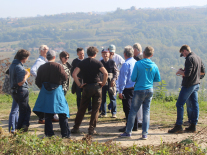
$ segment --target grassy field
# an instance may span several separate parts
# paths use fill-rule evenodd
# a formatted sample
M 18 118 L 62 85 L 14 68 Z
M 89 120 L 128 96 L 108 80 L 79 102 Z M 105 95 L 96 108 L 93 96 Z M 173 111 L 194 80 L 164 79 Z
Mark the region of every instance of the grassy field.
M 174 143 L 168 144 L 162 143 L 158 146 L 154 146 L 152 145 L 139 147 L 135 145 L 131 147 L 121 147 L 117 144 L 111 143 L 110 141 L 105 143 L 93 142 L 91 137 L 87 135 L 82 138 L 82 140 L 76 140 L 64 139 L 57 137 L 47 138 L 36 136 L 35 134 L 23 133 L 19 132 L 15 135 L 11 135 L 7 132 L 0 128 L 0 154 L 181 154 L 207 154 L 207 149 L 201 149 L 196 142 L 191 139 L 187 139 L 178 143 Z M 152 100 L 151 107 L 151 124 L 158 124 L 164 128 L 175 122 L 176 116 L 176 108 L 175 106 L 176 100 L 169 102 L 165 102 L 156 100 Z M 0 94 L 0 107 L 1 119 L 7 119 L 10 112 L 12 100 L 11 96 Z M 76 113 L 77 109 L 76 104 L 76 96 L 70 93 L 69 92 L 66 96 L 70 109 L 70 113 Z M 205 119 L 207 110 L 206 102 L 200 102 L 200 119 Z M 117 99 L 117 117 L 124 118 L 124 114 L 122 108 L 122 104 L 120 99 Z M 37 98 L 38 94 L 34 92 L 30 92 L 29 103 L 32 109 L 34 105 Z M 111 122 L 111 117 L 101 118 L 98 121 Z M 76 115 L 72 115 L 70 119 L 74 119 Z M 183 120 L 187 120 L 186 114 Z M 206 124 L 198 124 L 204 127 Z M 125 121 L 121 119 L 117 121 Z M 109 100 L 106 101 L 109 103 Z

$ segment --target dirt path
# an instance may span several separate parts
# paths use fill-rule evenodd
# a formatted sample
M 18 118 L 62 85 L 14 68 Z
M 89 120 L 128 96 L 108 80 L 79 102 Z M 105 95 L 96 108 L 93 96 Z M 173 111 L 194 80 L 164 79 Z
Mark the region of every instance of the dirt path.
M 170 129 L 168 128 L 163 128 L 159 126 L 151 125 L 149 129 L 149 133 L 148 138 L 147 140 L 143 140 L 141 139 L 141 135 L 142 131 L 140 127 L 138 131 L 132 133 L 131 139 L 122 138 L 118 137 L 121 133 L 117 130 L 121 128 L 126 124 L 123 122 L 115 122 L 117 121 L 110 122 L 106 122 L 100 121 L 102 122 L 97 123 L 97 127 L 96 129 L 97 133 L 98 134 L 93 136 L 93 141 L 103 142 L 112 141 L 118 143 L 122 146 L 131 146 L 135 143 L 137 146 L 150 145 L 160 145 L 162 141 L 163 142 L 168 143 L 175 142 L 179 142 L 189 137 L 189 136 L 193 136 L 196 134 L 194 133 L 173 134 L 169 134 L 166 132 Z M 44 125 L 41 124 L 37 124 L 37 120 L 35 119 L 30 121 L 31 125 L 30 126 L 29 132 L 33 134 L 35 133 L 39 136 L 43 136 L 44 134 Z M 80 129 L 81 133 L 82 134 L 73 134 L 71 135 L 72 139 L 81 139 L 83 136 L 87 134 L 89 121 L 88 119 L 85 119 L 81 125 Z M 1 127 L 6 131 L 8 131 L 8 119 L 0 119 L 0 127 Z M 57 123 L 59 122 L 53 123 L 54 130 L 56 135 L 60 135 L 60 130 L 59 123 Z M 69 119 L 69 125 L 71 129 L 74 124 L 74 119 Z M 206 149 L 207 145 L 206 141 L 200 145 L 204 148 Z M 203 137 L 204 135 L 204 139 L 206 139 L 207 135 L 205 130 Z M 198 128 L 197 131 L 202 130 L 202 128 Z M 202 124 L 204 123 L 203 121 Z

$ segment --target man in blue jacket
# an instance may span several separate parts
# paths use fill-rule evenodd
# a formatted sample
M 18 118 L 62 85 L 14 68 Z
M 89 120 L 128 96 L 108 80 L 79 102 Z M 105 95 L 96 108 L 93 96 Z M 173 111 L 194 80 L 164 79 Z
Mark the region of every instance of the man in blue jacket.
M 136 82 L 134 90 L 134 94 L 127 122 L 126 130 L 122 135 L 121 133 L 120 137 L 130 137 L 133 128 L 136 115 L 142 103 L 143 105 L 143 113 L 142 134 L 142 139 L 146 140 L 147 138 L 148 131 L 150 118 L 150 105 L 153 95 L 153 82 L 158 82 L 161 80 L 159 70 L 156 64 L 149 59 L 153 56 L 154 50 L 153 48 L 148 46 L 149 47 L 146 47 L 143 53 L 143 59 L 137 62 L 136 63 L 133 70 L 131 77 L 132 82 Z

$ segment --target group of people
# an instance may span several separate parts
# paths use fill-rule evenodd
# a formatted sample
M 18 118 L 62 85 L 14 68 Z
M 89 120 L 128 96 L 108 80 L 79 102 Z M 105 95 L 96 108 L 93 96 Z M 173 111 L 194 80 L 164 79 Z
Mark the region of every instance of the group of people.
M 115 45 L 110 45 L 108 49 L 103 49 L 101 52 L 102 56 L 100 60 L 95 59 L 99 51 L 96 47 L 92 46 L 87 49 L 87 58 L 84 57 L 84 48 L 77 48 L 77 52 L 78 58 L 74 59 L 71 66 L 68 62 L 69 54 L 64 51 L 59 54 L 60 61 L 56 63 L 56 52 L 49 49 L 46 45 L 42 45 L 39 49 L 40 53 L 39 57 L 31 68 L 30 72 L 25 69 L 23 64 L 29 59 L 30 52 L 24 49 L 18 51 L 9 69 L 10 81 L 10 86 L 12 90 L 12 96 L 13 100 L 12 107 L 9 119 L 9 131 L 13 133 L 16 130 L 22 129 L 24 132 L 28 131 L 31 110 L 29 104 L 29 95 L 27 78 L 32 74 L 35 78 L 35 83 L 40 90 L 39 94 L 34 107 L 33 111 L 39 118 L 38 123 L 45 124 L 45 135 L 49 137 L 54 135 L 52 123 L 59 121 L 62 138 L 70 138 L 70 133 L 80 133 L 79 128 L 86 112 L 87 107 L 91 116 L 88 130 L 88 134 L 92 135 L 96 133 L 95 128 L 99 117 L 107 117 L 107 111 L 106 96 L 107 92 L 110 99 L 108 107 L 112 115 L 111 118 L 116 118 L 116 99 L 117 93 L 123 104 L 123 109 L 126 119 L 126 126 L 118 130 L 123 133 L 119 137 L 130 137 L 132 132 L 138 130 L 138 127 L 142 127 L 142 139 L 147 139 L 150 119 L 150 105 L 153 95 L 153 82 L 159 82 L 161 79 L 158 67 L 151 59 L 154 53 L 154 49 L 148 45 L 142 53 L 142 46 L 137 42 L 133 46 L 127 45 L 123 50 L 124 59 L 119 55 L 115 53 L 116 49 Z M 200 58 L 194 53 L 190 49 L 189 45 L 183 45 L 180 50 L 181 55 L 186 58 L 185 69 L 180 69 L 177 73 L 183 76 L 182 88 L 178 100 L 176 104 L 177 108 L 177 119 L 175 127 L 168 133 L 175 133 L 182 132 L 183 110 L 183 105 L 187 102 L 191 104 L 191 109 L 188 115 L 190 124 L 186 131 L 190 132 L 195 130 L 198 119 L 199 112 L 198 107 L 198 98 L 197 94 L 199 87 L 201 75 L 205 75 L 205 68 Z M 65 96 L 69 88 L 71 74 L 74 80 L 72 87 L 72 93 L 76 93 L 77 99 L 77 106 L 78 110 L 76 115 L 74 127 L 70 130 L 68 123 L 69 113 L 69 108 Z

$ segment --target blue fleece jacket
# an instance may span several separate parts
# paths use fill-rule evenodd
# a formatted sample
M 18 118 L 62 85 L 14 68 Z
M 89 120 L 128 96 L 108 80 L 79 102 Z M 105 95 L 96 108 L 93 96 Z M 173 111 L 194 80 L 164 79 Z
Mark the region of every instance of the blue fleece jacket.
M 146 59 L 146 58 L 139 61 L 137 61 L 135 65 L 131 76 L 131 80 L 135 83 L 136 81 L 134 90 L 144 90 L 148 89 L 153 88 L 153 82 L 159 82 L 161 80 L 159 70 L 156 64 L 149 59 Z

